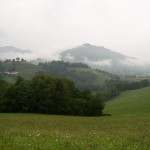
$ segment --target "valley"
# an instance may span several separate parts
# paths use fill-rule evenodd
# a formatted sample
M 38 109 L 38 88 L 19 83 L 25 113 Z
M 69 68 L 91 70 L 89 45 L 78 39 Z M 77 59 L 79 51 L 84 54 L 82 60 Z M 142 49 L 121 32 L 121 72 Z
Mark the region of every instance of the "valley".
M 117 150 L 149 150 L 150 136 L 149 132 L 150 130 L 149 123 L 150 125 L 150 97 L 149 90 L 150 92 L 149 82 L 150 78 L 149 76 L 135 75 L 116 75 L 112 73 L 92 67 L 89 65 L 79 62 L 68 62 L 60 60 L 58 61 L 40 62 L 37 66 L 28 61 L 21 61 L 21 59 L 13 61 L 9 59 L 6 62 L 1 60 L 0 67 L 1 85 L 5 84 L 0 90 L 2 91 L 0 95 L 0 101 L 1 111 L 5 108 L 15 108 L 16 113 L 8 113 L 0 112 L 0 149 L 13 150 L 28 149 L 35 150 L 60 149 L 64 150 L 79 149 L 83 150 L 88 149 Z M 51 104 L 49 98 L 51 99 L 50 88 L 55 87 L 54 83 L 48 86 L 47 82 L 58 81 L 62 81 L 64 87 L 62 91 L 68 89 L 66 83 L 67 79 L 71 83 L 69 80 L 73 81 L 79 90 L 77 90 L 75 94 L 80 95 L 79 97 L 75 96 L 75 98 L 82 98 L 82 100 L 76 99 L 77 105 L 74 110 L 81 110 L 79 111 L 72 112 L 73 116 L 64 115 L 55 115 L 66 111 L 61 108 L 62 112 L 60 111 L 52 113 L 50 108 Z M 104 98 L 105 106 L 102 116 L 83 116 L 82 107 L 86 110 L 90 111 L 86 107 L 89 101 L 88 96 L 93 97 L 97 92 Z M 8 86 L 8 93 L 12 94 L 9 90 L 9 85 L 13 90 L 12 95 L 16 94 L 12 97 L 17 99 L 13 102 L 11 97 L 7 93 L 8 99 L 2 99 Z M 30 91 L 29 89 L 36 89 L 44 92 L 40 92 L 31 98 Z M 30 105 L 31 101 L 34 105 L 36 100 L 37 101 L 36 105 L 31 106 L 37 111 L 32 112 L 33 109 L 29 109 L 26 100 Z M 4 74 L 5 70 L 7 72 L 15 71 L 19 73 L 17 75 L 11 74 Z M 70 101 L 65 102 L 68 98 L 70 94 L 66 97 L 62 96 L 65 106 Z M 23 77 L 19 82 L 18 76 Z M 9 101 L 13 103 L 13 105 L 9 105 Z M 91 107 L 97 108 L 97 104 Z M 36 86 L 32 86 L 33 81 Z M 22 95 L 19 100 L 18 98 L 18 96 Z M 46 113 L 49 109 L 50 114 Z M 85 89 L 91 90 L 87 92 Z M 22 108 L 18 107 L 18 103 Z M 82 116 L 74 116 L 76 114 Z M 83 94 L 85 99 L 83 101 Z M 3 82 L 4 79 L 7 83 Z M 36 108 L 37 105 L 41 106 Z M 90 105 L 95 103 L 89 103 Z M 57 93 L 59 93 L 56 88 Z M 29 98 L 31 99 L 29 103 Z M 17 112 L 17 107 L 19 111 Z

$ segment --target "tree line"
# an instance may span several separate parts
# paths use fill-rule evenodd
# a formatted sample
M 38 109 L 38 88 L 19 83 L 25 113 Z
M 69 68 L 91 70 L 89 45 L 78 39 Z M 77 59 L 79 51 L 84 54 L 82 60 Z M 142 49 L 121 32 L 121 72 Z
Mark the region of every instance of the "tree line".
M 100 91 L 102 94 L 105 102 L 106 101 L 107 101 L 119 95 L 120 95 L 120 93 L 124 91 L 138 89 L 150 86 L 150 81 L 148 79 L 144 79 L 139 81 L 130 81 L 117 79 L 117 80 L 110 79 L 112 80 L 109 80 L 105 81 L 105 83 L 103 87 L 102 87 Z
M 18 77 L 14 84 L 11 84 L 1 79 L 0 82 L 0 112 L 15 112 L 38 113 L 56 114 L 67 115 L 74 115 L 93 116 L 97 116 L 102 115 L 102 112 L 104 108 L 104 104 L 102 98 L 100 94 L 92 94 L 91 91 L 87 90 L 81 90 L 77 88 L 71 80 L 64 78 L 56 78 L 48 76 L 36 76 L 30 80 L 26 80 L 22 77 Z
M 22 59 L 18 57 L 15 59 L 5 59 L 4 61 L 0 60 L 0 72 L 11 71 L 16 71 L 16 66 L 14 66 L 18 63 L 27 63 L 27 61 L 26 60 L 22 58 Z

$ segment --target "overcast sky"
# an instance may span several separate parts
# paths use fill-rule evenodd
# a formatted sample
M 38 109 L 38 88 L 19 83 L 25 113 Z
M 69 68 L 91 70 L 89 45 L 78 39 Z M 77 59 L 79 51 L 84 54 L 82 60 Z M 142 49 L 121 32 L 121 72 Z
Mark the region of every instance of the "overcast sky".
M 45 51 L 55 52 L 83 44 L 84 43 L 90 43 L 94 45 L 103 46 L 112 50 L 128 55 L 133 56 L 150 57 L 150 0 L 0 0 L 0 46 L 7 46 L 9 45 L 24 49 L 28 49 L 39 52 Z

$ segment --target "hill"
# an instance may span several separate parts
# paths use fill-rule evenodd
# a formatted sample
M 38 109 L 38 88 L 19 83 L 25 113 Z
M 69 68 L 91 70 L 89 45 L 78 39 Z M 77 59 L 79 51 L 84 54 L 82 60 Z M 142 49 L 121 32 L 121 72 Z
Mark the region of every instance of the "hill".
M 50 75 L 58 77 L 65 77 L 70 79 L 73 80 L 76 84 L 78 86 L 85 89 L 89 89 L 93 91 L 98 91 L 100 90 L 102 85 L 104 84 L 106 80 L 114 79 L 119 78 L 116 76 L 111 74 L 100 70 L 92 69 L 87 65 L 82 63 L 72 63 L 61 61 L 51 61 L 53 62 L 44 63 L 40 63 L 39 65 L 42 69 L 39 73 L 39 74 Z
M 24 77 L 26 79 L 30 79 L 35 76 L 36 73 L 40 71 L 41 67 L 37 65 L 34 65 L 28 62 L 23 62 L 19 61 L 21 62 L 14 61 L 16 62 L 11 61 L 13 62 L 7 62 L 3 61 L 5 62 L 0 61 L 0 70 L 1 74 L 4 72 L 18 72 L 18 75 Z M 13 82 L 16 76 L 17 75 L 12 75 L 6 74 L 3 76 L 5 80 L 12 82 Z
M 4 61 L 0 61 L 0 77 L 1 77 L 10 82 L 14 82 L 14 81 L 17 76 L 18 75 L 23 77 L 26 79 L 30 80 L 36 75 L 43 75 L 57 77 L 64 77 L 73 80 L 77 87 L 84 89 L 88 89 L 95 92 L 103 92 L 105 96 L 105 100 L 109 100 L 111 98 L 120 94 L 120 92 L 131 89 L 141 88 L 149 85 L 149 78 L 147 77 L 137 77 L 119 76 L 108 73 L 108 72 L 96 69 L 91 69 L 88 65 L 81 63 L 72 63 L 61 61 L 54 61 L 43 63 L 39 63 L 39 65 L 35 65 L 30 63 L 23 59 L 19 60 L 12 59 L 8 59 Z
M 116 74 L 129 75 L 145 75 L 149 74 L 147 70 L 148 65 L 145 69 L 144 67 L 146 66 L 140 66 L 140 60 L 136 58 L 130 57 L 117 52 L 111 50 L 101 46 L 97 46 L 86 43 L 77 47 L 63 51 L 64 52 L 60 53 L 60 59 L 65 61 L 74 62 L 81 62 L 87 64 L 93 68 L 95 68 L 107 71 L 108 72 Z
M 106 103 L 106 107 L 105 108 L 104 113 L 106 113 L 114 115 L 121 115 L 125 116 L 136 115 L 145 115 L 150 114 L 150 87 L 148 87 L 146 88 L 124 92 L 119 96 Z
M 16 59 L 16 61 L 7 60 L 3 62 L 1 60 L 0 65 L 0 72 L 11 71 L 17 71 L 19 75 L 25 78 L 26 79 L 32 79 L 32 77 L 38 74 L 39 75 L 46 75 L 58 77 L 65 77 L 70 79 L 73 80 L 78 87 L 83 88 L 89 89 L 93 91 L 99 91 L 101 87 L 105 82 L 106 80 L 115 79 L 118 77 L 116 76 L 100 70 L 91 69 L 88 65 L 81 63 L 71 63 L 60 61 L 55 61 L 43 63 L 38 64 L 40 65 L 35 65 L 25 61 L 22 62 L 20 59 L 19 63 Z M 5 75 L 4 78 L 12 83 L 16 75 Z

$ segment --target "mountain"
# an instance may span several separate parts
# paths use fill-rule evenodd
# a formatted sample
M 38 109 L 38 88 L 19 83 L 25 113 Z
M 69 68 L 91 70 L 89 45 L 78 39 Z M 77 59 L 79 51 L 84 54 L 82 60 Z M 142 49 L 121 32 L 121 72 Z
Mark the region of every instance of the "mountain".
M 123 59 L 129 58 L 133 59 L 132 58 L 116 52 L 110 50 L 104 47 L 91 45 L 92 44 L 85 43 L 87 44 L 84 44 L 75 48 L 70 49 L 65 51 L 61 53 L 61 58 L 67 60 L 71 60 L 69 59 L 74 60 L 72 59 L 79 61 L 83 61 L 85 59 L 94 60 L 92 61 L 106 60 L 119 61 Z
M 9 53 L 18 53 L 23 54 L 28 53 L 28 54 L 33 52 L 29 50 L 22 50 L 18 48 L 11 46 L 6 46 L 4 47 L 0 47 L 0 54 Z
M 11 46 L 6 46 L 4 47 L 0 47 L 0 59 L 12 59 L 18 57 L 24 57 L 26 55 L 31 55 L 32 51 L 28 50 L 22 50 L 18 48 Z
M 115 52 L 111 50 L 101 46 L 95 46 L 87 43 L 71 49 L 69 49 L 60 53 L 60 59 L 65 61 L 74 62 L 81 62 L 87 64 L 93 68 L 101 69 L 115 74 L 132 75 L 147 75 L 146 69 L 145 68 L 138 65 L 139 61 L 137 58 L 127 56 L 117 52 Z

